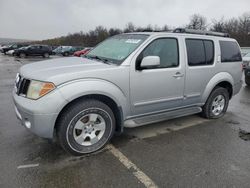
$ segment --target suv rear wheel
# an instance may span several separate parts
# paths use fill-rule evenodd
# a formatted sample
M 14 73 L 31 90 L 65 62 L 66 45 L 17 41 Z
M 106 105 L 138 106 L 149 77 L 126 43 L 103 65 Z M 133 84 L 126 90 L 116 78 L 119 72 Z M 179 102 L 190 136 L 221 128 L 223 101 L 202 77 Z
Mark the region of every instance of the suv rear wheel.
M 220 87 L 216 87 L 211 93 L 203 107 L 203 109 L 202 113 L 203 117 L 211 119 L 214 119 L 222 117 L 226 112 L 228 107 L 229 101 L 229 93 L 227 89 Z
M 97 100 L 90 99 L 82 101 L 71 106 L 62 114 L 58 122 L 57 127 L 57 134 L 60 145 L 68 152 L 74 155 L 80 155 L 94 152 L 100 149 L 106 145 L 113 135 L 115 128 L 115 120 L 114 115 L 111 109 L 105 104 Z

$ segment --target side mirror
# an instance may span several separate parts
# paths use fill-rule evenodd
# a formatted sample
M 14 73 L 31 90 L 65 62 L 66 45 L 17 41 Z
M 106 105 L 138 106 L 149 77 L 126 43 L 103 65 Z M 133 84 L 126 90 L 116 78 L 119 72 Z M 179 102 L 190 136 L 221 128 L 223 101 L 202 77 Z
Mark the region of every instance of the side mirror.
M 158 56 L 146 56 L 148 57 L 144 57 L 142 60 L 140 67 L 141 69 L 148 68 L 155 68 L 159 66 L 160 66 L 160 57 Z

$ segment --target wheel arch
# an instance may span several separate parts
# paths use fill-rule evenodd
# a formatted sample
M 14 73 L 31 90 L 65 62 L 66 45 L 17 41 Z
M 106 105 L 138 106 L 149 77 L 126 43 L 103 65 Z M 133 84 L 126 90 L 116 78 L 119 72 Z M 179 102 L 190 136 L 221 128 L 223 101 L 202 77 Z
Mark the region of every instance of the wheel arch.
M 230 99 L 232 98 L 233 94 L 233 88 L 234 82 L 233 78 L 229 73 L 225 72 L 221 72 L 221 73 L 216 74 L 208 83 L 203 93 L 202 98 L 202 103 L 204 103 L 208 100 L 207 99 L 211 93 L 214 89 L 214 88 L 218 87 L 222 87 L 228 90 Z
M 113 112 L 115 117 L 116 123 L 115 131 L 120 134 L 123 130 L 123 112 L 122 107 L 117 104 L 112 98 L 102 94 L 87 94 L 89 95 L 84 95 L 77 98 L 76 98 L 68 103 L 62 108 L 57 117 L 56 120 L 54 129 L 57 129 L 59 120 L 62 114 L 70 107 L 74 105 L 80 101 L 84 100 L 93 99 L 103 102 L 105 104 L 110 107 Z

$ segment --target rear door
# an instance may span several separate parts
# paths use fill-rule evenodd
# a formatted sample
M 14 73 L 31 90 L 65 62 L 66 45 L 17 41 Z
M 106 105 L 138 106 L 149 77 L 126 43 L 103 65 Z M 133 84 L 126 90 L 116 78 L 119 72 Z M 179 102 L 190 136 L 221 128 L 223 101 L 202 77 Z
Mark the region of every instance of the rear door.
M 184 95 L 185 100 L 184 101 L 185 106 L 195 105 L 201 103 L 201 97 L 207 85 L 210 80 L 216 73 L 216 58 L 218 54 L 216 53 L 218 46 L 215 45 L 215 41 L 209 39 L 191 38 L 185 38 L 186 54 L 187 54 L 186 63 L 187 68 L 186 69 L 186 77 Z

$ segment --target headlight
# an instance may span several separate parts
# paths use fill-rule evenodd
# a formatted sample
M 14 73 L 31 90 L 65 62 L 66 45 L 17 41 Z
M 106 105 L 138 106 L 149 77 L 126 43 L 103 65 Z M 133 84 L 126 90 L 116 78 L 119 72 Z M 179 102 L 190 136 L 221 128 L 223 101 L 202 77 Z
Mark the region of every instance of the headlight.
M 54 89 L 55 89 L 55 85 L 52 83 L 48 82 L 44 82 L 36 81 L 32 80 L 30 83 L 27 94 L 27 98 L 33 99 L 37 99 L 45 95 L 50 92 Z

